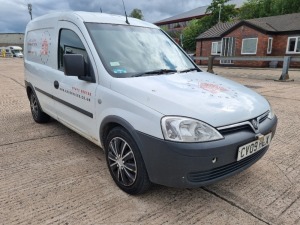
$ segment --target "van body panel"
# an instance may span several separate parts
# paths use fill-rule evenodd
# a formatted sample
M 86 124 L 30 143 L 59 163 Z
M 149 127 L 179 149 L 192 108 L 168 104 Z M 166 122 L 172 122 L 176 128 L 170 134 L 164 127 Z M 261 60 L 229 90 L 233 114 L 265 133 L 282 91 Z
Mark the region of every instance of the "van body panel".
M 100 128 L 103 120 L 108 117 L 111 116 L 121 117 L 126 121 L 131 124 L 134 129 L 138 131 L 147 133 L 155 137 L 163 139 L 163 136 L 161 130 L 160 121 L 163 115 L 155 110 L 150 109 L 145 105 L 138 102 L 108 88 L 102 88 L 97 90 L 97 99 L 101 101 L 100 105 L 98 101 L 96 104 L 96 114 L 98 127 Z

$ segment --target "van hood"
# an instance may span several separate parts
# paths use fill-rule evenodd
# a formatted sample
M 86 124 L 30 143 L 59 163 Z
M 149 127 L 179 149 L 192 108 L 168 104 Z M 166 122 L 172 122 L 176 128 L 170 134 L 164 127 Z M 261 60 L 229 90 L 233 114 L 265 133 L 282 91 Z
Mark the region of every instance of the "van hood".
M 257 93 L 240 84 L 226 79 L 219 76 L 204 72 L 190 72 L 185 73 L 129 78 L 114 78 L 111 84 L 111 88 L 115 91 L 159 112 L 164 115 L 181 116 L 197 119 L 207 123 L 215 127 L 223 126 L 248 120 L 257 117 L 269 110 L 269 105 L 266 99 Z

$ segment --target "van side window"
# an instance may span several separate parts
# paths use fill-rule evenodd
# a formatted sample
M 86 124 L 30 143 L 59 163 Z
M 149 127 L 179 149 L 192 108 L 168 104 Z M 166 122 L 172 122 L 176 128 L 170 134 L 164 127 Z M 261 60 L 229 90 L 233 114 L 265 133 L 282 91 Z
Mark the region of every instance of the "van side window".
M 60 32 L 59 42 L 58 57 L 58 69 L 62 71 L 64 71 L 63 59 L 63 55 L 66 54 L 79 54 L 83 55 L 84 59 L 87 66 L 88 72 L 87 76 L 94 76 L 93 74 L 93 70 L 89 60 L 88 55 L 84 46 L 82 42 L 76 33 L 70 30 L 66 29 L 61 29 Z

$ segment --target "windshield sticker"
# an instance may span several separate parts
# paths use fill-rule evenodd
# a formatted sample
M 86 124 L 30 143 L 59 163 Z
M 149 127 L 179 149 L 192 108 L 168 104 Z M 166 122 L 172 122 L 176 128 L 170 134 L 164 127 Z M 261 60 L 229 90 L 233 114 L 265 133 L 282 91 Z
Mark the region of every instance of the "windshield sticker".
M 127 70 L 125 69 L 113 69 L 113 72 L 116 74 L 127 73 Z
M 222 92 L 224 92 L 229 91 L 227 89 L 216 84 L 210 83 L 199 83 L 199 86 L 200 88 L 212 93 L 212 94 L 216 94 Z
M 113 68 L 114 67 L 120 66 L 120 63 L 118 62 L 110 62 L 110 64 Z

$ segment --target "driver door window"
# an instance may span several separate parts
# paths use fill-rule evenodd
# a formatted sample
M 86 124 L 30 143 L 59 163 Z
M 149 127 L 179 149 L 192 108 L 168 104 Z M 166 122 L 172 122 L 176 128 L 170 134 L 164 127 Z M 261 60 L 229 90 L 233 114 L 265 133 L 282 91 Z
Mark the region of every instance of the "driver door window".
M 80 54 L 84 57 L 87 70 L 87 72 L 86 76 L 92 76 L 93 78 L 93 71 L 89 62 L 89 60 L 87 52 L 82 42 L 76 33 L 70 30 L 66 29 L 61 29 L 60 34 L 59 42 L 58 57 L 58 69 L 62 71 L 64 71 L 64 67 L 63 56 L 65 54 Z

